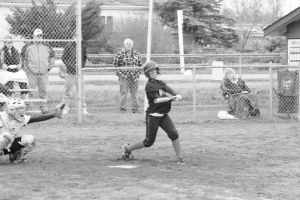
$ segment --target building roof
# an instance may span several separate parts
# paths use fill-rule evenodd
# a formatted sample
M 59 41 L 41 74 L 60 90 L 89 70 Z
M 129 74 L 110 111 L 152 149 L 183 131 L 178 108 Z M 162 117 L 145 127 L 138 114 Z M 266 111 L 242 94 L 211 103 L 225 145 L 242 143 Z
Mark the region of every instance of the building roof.
M 282 17 L 264 29 L 264 35 L 275 36 L 283 36 L 287 35 L 287 26 L 292 23 L 296 21 L 300 20 L 300 7 L 299 7 L 294 10 L 286 15 Z
M 119 5 L 136 6 L 148 6 L 149 0 L 97 0 L 104 3 L 104 5 Z M 1 5 L 2 4 L 31 4 L 31 0 L 1 0 L 0 7 Z M 54 1 L 57 5 L 64 4 L 70 4 L 76 2 L 76 0 L 54 0 Z M 46 1 L 44 0 L 36 0 L 34 1 L 38 4 L 44 3 Z M 82 4 L 86 4 L 86 3 L 91 0 L 82 0 Z M 154 0 L 154 2 L 164 2 L 167 0 Z

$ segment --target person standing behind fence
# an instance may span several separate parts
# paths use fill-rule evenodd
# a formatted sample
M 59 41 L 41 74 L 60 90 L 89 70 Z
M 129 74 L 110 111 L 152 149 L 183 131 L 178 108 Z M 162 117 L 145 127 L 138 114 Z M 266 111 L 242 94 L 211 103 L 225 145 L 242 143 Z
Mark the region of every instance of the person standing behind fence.
M 54 56 L 55 54 L 53 50 L 49 45 L 44 43 L 40 41 L 35 41 L 25 45 L 21 53 L 21 57 L 24 71 L 25 71 L 29 80 L 29 84 L 30 88 L 34 88 L 38 87 L 39 98 L 43 99 L 47 99 L 48 81 L 48 73 L 54 64 Z M 33 39 L 38 40 L 43 38 L 43 31 L 40 29 L 35 29 L 33 35 Z M 44 104 L 40 104 L 40 109 L 42 113 L 48 113 L 48 106 Z
M 78 92 L 77 77 L 76 55 L 76 43 L 74 42 L 69 42 L 65 47 L 63 51 L 62 58 L 62 62 L 65 64 L 66 68 L 64 75 L 65 83 L 64 97 L 63 98 L 66 105 L 64 109 L 63 114 L 67 114 L 69 111 L 70 107 L 70 103 L 74 89 L 76 88 L 76 92 L 77 90 Z M 87 56 L 86 52 L 86 48 L 82 47 L 82 68 L 84 68 L 86 63 Z M 84 106 L 83 113 L 85 114 L 89 114 L 86 108 L 86 104 L 84 99 L 83 101 Z
M 134 113 L 138 112 L 139 106 L 138 98 L 137 95 L 138 91 L 139 77 L 141 73 L 142 60 L 138 52 L 132 48 L 134 44 L 131 39 L 125 39 L 124 42 L 124 47 L 121 51 L 117 53 L 114 59 L 113 63 L 115 67 L 122 67 L 122 69 L 117 69 L 116 71 L 116 75 L 118 76 L 120 87 L 121 100 L 120 103 L 120 110 L 121 112 L 125 112 L 127 110 L 126 106 L 128 90 L 130 91 L 132 104 L 132 112 Z M 129 69 L 125 69 L 123 68 L 128 68 Z

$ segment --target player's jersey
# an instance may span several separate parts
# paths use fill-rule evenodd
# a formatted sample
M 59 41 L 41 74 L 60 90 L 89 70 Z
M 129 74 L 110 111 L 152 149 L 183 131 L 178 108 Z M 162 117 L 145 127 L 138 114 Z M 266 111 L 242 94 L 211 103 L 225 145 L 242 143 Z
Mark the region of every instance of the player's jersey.
M 8 114 L 5 112 L 0 112 L 0 134 L 4 132 L 7 132 L 11 134 L 15 137 L 17 137 L 19 133 L 20 128 L 28 124 L 30 119 L 30 116 L 26 115 L 25 114 L 22 121 L 19 121 L 15 119 L 10 119 Z
M 176 94 L 170 87 L 166 85 L 166 83 L 160 80 L 151 79 L 150 78 L 146 84 L 146 85 L 145 89 L 148 101 L 149 107 L 148 107 L 146 112 L 150 114 L 155 113 L 161 114 L 165 114 L 169 112 L 171 109 L 171 102 L 167 102 L 161 103 L 158 104 L 154 103 L 154 99 L 162 97 L 166 97 L 166 95 L 164 95 L 164 92 L 166 92 L 170 94 L 175 96 Z

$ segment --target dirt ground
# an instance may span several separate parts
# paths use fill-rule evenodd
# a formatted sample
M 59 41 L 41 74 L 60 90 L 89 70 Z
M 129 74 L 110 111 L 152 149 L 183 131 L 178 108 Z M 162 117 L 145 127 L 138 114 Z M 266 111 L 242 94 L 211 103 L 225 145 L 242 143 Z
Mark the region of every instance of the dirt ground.
M 172 146 L 165 133 L 160 130 L 156 142 L 153 147 L 134 152 L 135 160 L 125 161 L 118 159 L 122 152 L 121 147 L 124 143 L 141 141 L 145 134 L 145 127 L 142 113 L 136 114 L 129 113 L 121 114 L 115 111 L 106 111 L 98 112 L 94 111 L 92 116 L 87 117 L 84 124 L 76 124 L 74 114 L 67 116 L 63 120 L 56 119 L 46 122 L 30 125 L 24 128 L 22 134 L 34 134 L 38 141 L 36 149 L 29 154 L 27 162 L 20 164 L 9 164 L 5 156 L 0 157 L 0 200 L 6 200 L 75 199 L 85 199 L 160 200 L 190 199 L 213 200 L 293 200 L 300 199 L 300 123 L 293 121 L 279 121 L 273 122 L 268 120 L 232 121 L 221 121 L 213 118 L 192 123 L 184 120 L 184 116 L 189 114 L 182 111 L 180 116 L 178 110 L 170 113 L 179 131 L 186 165 L 177 167 Z M 131 169 L 113 168 L 108 166 L 133 165 L 138 167 Z M 209 115 L 214 116 L 208 111 L 199 112 L 202 118 Z

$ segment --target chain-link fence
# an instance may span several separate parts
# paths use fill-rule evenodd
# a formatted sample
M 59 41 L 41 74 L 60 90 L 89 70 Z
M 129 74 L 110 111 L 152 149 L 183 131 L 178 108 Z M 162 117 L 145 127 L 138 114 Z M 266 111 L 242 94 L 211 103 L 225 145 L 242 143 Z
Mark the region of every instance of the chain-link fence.
M 270 100 L 270 104 L 272 108 L 272 116 L 274 116 L 285 119 L 295 119 L 299 118 L 299 90 L 299 73 L 300 69 L 299 66 L 290 66 L 288 67 L 278 67 L 270 69 L 270 73 L 271 77 L 270 82 L 270 88 L 272 91 L 272 95 Z
M 161 75 L 161 79 L 166 81 L 174 90 L 183 95 L 183 100 L 178 102 L 174 102 L 174 109 L 179 111 L 185 120 L 192 120 L 217 119 L 218 112 L 223 110 L 230 111 L 229 100 L 221 89 L 224 68 L 230 67 L 234 69 L 239 77 L 245 82 L 251 93 L 239 95 L 244 91 L 236 91 L 239 103 L 238 108 L 242 113 L 238 114 L 239 118 L 244 118 L 255 117 L 260 114 L 263 118 L 276 119 L 279 115 L 278 114 L 276 102 L 272 102 L 277 98 L 274 92 L 277 86 L 271 81 L 270 77 L 277 79 L 274 75 L 274 70 L 280 67 L 285 68 L 289 67 L 282 64 L 285 59 L 285 54 L 272 54 L 260 55 L 254 54 L 240 55 L 207 55 L 207 57 L 200 55 L 186 55 L 191 60 L 195 60 L 194 64 L 190 63 L 186 65 L 185 73 L 181 73 L 178 55 L 154 55 L 150 60 L 155 60 L 160 67 Z M 115 71 L 118 69 L 113 67 L 113 55 L 100 56 L 92 55 L 88 57 L 89 63 L 84 70 L 85 80 L 85 92 L 90 100 L 86 105 L 104 109 L 108 109 L 117 111 L 120 107 L 120 86 Z M 142 74 L 139 80 L 138 98 L 141 105 L 144 105 L 144 87 L 147 80 Z M 249 109 L 249 104 L 254 106 L 254 110 Z M 128 102 L 128 108 L 132 108 L 130 102 Z M 130 92 L 128 94 L 128 101 L 130 101 Z M 217 60 L 217 65 L 215 65 L 213 60 Z M 294 97 L 300 93 L 295 92 Z M 140 106 L 141 112 L 144 108 Z M 215 59 L 208 59 L 209 56 Z M 205 58 L 204 62 L 201 58 Z M 240 63 L 241 59 L 244 63 Z M 288 107 L 291 105 L 284 105 Z
M 88 111 L 93 114 L 98 114 L 100 109 L 118 112 L 144 112 L 145 98 L 145 84 L 147 80 L 143 74 L 138 78 L 133 74 L 125 74 L 124 80 L 115 74 L 123 68 L 114 68 L 114 54 L 104 55 L 88 54 L 85 61 L 85 48 L 79 48 L 83 45 L 75 41 L 80 41 L 81 33 L 79 26 L 80 12 L 82 7 L 76 6 L 80 1 L 71 0 L 57 1 L 42 1 L 36 0 L 34 5 L 31 1 L 0 1 L 2 29 L 0 40 L 3 44 L 1 51 L 1 83 L 6 87 L 8 96 L 19 96 L 25 99 L 33 109 L 45 112 L 47 107 L 51 107 L 64 100 L 68 105 L 64 112 L 74 113 L 78 111 L 82 102 L 84 113 Z M 161 72 L 161 79 L 165 80 L 168 85 L 183 96 L 182 100 L 174 103 L 174 111 L 182 116 L 183 120 L 216 119 L 217 113 L 222 110 L 228 111 L 229 102 L 221 88 L 224 68 L 231 67 L 235 70 L 237 75 L 244 80 L 251 91 L 256 96 L 262 116 L 282 116 L 286 115 L 291 118 L 299 113 L 299 93 L 294 85 L 299 80 L 292 75 L 287 79 L 277 67 L 286 64 L 286 54 L 212 54 L 188 55 L 184 56 L 185 69 L 180 68 L 180 55 L 165 54 L 163 55 L 151 55 L 151 59 L 157 63 Z M 289 93 L 283 90 L 293 84 L 293 88 Z M 145 55 L 141 55 L 141 63 L 145 63 Z M 79 67 L 86 65 L 82 72 Z M 83 87 L 84 95 L 80 94 Z M 83 85 L 79 82 L 83 79 Z M 10 46 L 14 46 L 13 51 Z M 136 69 L 132 71 L 140 71 Z
M 4 44 L 1 48 L 1 64 L 0 76 L 2 91 L 7 97 L 18 97 L 24 99 L 28 106 L 28 112 L 38 111 L 46 113 L 57 104 L 65 100 L 68 104 L 68 100 L 72 91 L 76 90 L 77 81 L 76 63 L 79 58 L 78 53 L 80 52 L 77 44 L 81 39 L 81 32 L 78 26 L 81 16 L 80 12 L 82 7 L 77 0 L 51 1 L 44 1 L 40 0 L 30 1 L 8 1 L 4 0 L 0 2 L 0 19 L 2 30 L 0 33 L 0 42 Z M 58 73 L 63 71 L 66 73 Z M 64 77 L 65 81 L 61 77 Z

